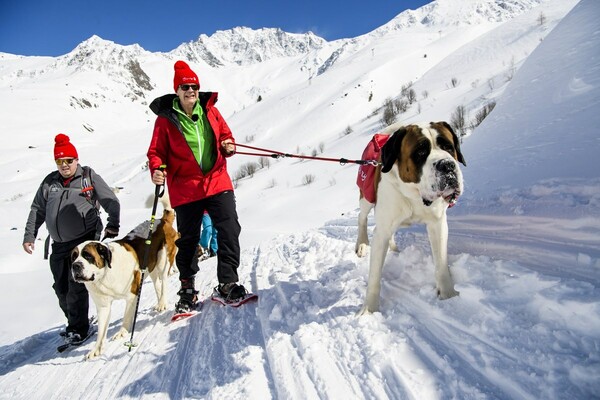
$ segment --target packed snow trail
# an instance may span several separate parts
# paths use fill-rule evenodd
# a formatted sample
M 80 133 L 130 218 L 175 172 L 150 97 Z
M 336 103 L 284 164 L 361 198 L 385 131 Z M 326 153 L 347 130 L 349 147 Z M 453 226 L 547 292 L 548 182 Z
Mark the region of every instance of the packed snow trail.
M 174 323 L 170 322 L 171 310 L 158 314 L 152 308 L 156 301 L 153 291 L 144 289 L 134 341 L 139 344 L 130 353 L 121 341 L 108 343 L 105 354 L 93 361 L 82 361 L 93 343 L 88 343 L 61 356 L 54 350 L 59 343 L 58 326 L 0 349 L 0 399 L 35 399 L 52 392 L 54 398 L 145 398 L 350 399 L 489 399 L 590 398 L 597 387 L 593 377 L 599 372 L 596 347 L 600 326 L 600 309 L 587 299 L 597 298 L 598 287 L 584 281 L 547 276 L 510 261 L 454 253 L 451 238 L 450 263 L 461 296 L 441 302 L 435 296 L 432 260 L 425 234 L 415 231 L 399 231 L 396 238 L 403 250 L 388 255 L 384 272 L 381 313 L 356 318 L 364 296 L 369 259 L 358 259 L 354 254 L 355 218 L 351 216 L 329 223 L 320 229 L 277 238 L 242 253 L 241 282 L 259 294 L 259 301 L 231 309 L 207 300 L 199 316 Z M 215 283 L 216 260 L 202 261 L 196 283 L 201 297 L 208 300 Z M 108 336 L 117 332 L 124 305 L 116 302 Z M 176 303 L 177 275 L 170 277 L 170 304 Z

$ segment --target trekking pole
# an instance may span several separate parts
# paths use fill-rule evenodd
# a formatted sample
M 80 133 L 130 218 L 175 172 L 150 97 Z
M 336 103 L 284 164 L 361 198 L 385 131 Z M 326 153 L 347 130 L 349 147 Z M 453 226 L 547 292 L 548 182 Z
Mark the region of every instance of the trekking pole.
M 156 212 L 157 210 L 158 200 L 164 193 L 164 184 L 162 185 L 156 185 L 151 218 L 150 219 L 148 233 L 145 243 L 146 244 L 145 251 L 141 268 L 141 277 L 139 286 L 137 292 L 137 298 L 132 327 L 130 340 L 124 343 L 129 349 L 129 353 L 132 347 L 137 346 L 133 342 L 133 337 L 135 329 L 141 294 L 149 257 L 152 233 L 154 226 Z M 161 165 L 158 170 L 163 171 L 166 167 L 166 165 Z

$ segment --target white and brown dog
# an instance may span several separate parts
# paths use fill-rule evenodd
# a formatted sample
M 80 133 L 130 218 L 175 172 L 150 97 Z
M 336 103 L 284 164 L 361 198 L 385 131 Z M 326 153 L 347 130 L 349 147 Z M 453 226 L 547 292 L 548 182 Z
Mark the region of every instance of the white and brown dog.
M 458 295 L 448 268 L 447 249 L 448 229 L 446 213 L 448 207 L 453 205 L 463 191 L 463 179 L 458 163 L 466 164 L 460 149 L 458 137 L 447 122 L 432 122 L 428 124 L 402 126 L 398 124 L 392 125 L 381 134 L 375 135 L 363 155 L 363 159 L 369 157 L 369 150 L 374 150 L 375 158 L 379 154 L 380 166 L 365 165 L 360 167 L 357 183 L 360 188 L 360 210 L 358 220 L 358 235 L 355 251 L 359 257 L 365 257 L 368 248 L 367 217 L 371 209 L 375 207 L 375 228 L 372 241 L 366 300 L 359 314 L 371 313 L 379 310 L 382 270 L 388 246 L 397 251 L 393 238 L 396 229 L 418 223 L 426 224 L 435 266 L 436 287 L 439 298 L 445 299 Z
M 112 340 L 124 338 L 131 332 L 135 311 L 137 296 L 142 277 L 141 265 L 144 261 L 145 252 L 148 251 L 147 270 L 153 282 L 158 301 L 156 310 L 160 312 L 167 308 L 167 278 L 170 266 L 174 263 L 176 251 L 175 241 L 178 235 L 173 227 L 174 211 L 166 206 L 163 214 L 152 234 L 149 249 L 146 240 L 149 227 L 149 220 L 140 225 L 122 239 L 107 243 L 96 241 L 87 241 L 77 246 L 72 252 L 72 274 L 75 281 L 84 283 L 96 306 L 98 317 L 98 336 L 94 347 L 86 356 L 87 360 L 102 354 L 110 317 L 112 301 L 124 298 L 126 305 L 121 329 L 113 336 Z

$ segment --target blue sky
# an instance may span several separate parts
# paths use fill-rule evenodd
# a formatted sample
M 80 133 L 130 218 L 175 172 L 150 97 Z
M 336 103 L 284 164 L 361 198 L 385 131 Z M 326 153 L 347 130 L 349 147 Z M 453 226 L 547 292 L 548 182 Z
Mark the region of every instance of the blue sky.
M 0 52 L 24 55 L 56 56 L 68 53 L 80 43 L 94 34 L 122 45 L 137 44 L 150 51 L 170 51 L 182 43 L 194 40 L 202 33 L 210 35 L 217 30 L 224 30 L 239 26 L 246 26 L 256 29 L 263 27 L 277 27 L 291 33 L 303 33 L 309 30 L 328 40 L 354 37 L 367 33 L 389 21 L 405 9 L 415 9 L 434 0 L 374 0 L 369 2 L 362 0 L 344 0 L 339 2 L 319 0 L 288 1 L 282 0 L 215 0 L 211 1 L 195 0 L 179 0 L 175 2 L 150 0 L 0 0 Z

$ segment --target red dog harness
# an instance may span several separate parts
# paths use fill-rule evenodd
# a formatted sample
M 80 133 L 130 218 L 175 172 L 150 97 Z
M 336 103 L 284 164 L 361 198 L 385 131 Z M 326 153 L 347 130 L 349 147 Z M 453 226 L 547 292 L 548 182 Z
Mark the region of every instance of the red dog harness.
M 357 184 L 366 200 L 374 204 L 376 201 L 376 196 L 374 180 L 376 169 L 375 165 L 368 164 L 359 166 L 357 181 Z M 375 134 L 365 149 L 362 155 L 362 160 L 379 160 L 382 147 L 383 147 L 391 135 L 386 134 Z

